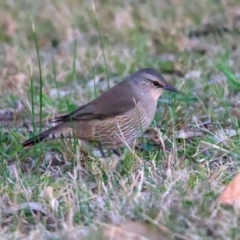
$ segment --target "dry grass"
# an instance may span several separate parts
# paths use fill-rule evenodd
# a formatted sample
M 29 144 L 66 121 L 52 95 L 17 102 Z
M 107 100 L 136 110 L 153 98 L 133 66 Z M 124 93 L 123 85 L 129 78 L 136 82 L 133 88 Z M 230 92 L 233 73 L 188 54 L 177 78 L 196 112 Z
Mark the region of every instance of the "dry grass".
M 0 239 L 164 239 L 240 239 L 238 209 L 231 209 L 218 206 L 216 199 L 238 170 L 240 161 L 239 140 L 239 119 L 240 25 L 239 21 L 240 9 L 237 1 L 193 1 L 189 0 L 141 1 L 114 1 L 100 0 L 94 2 L 95 12 L 91 2 L 74 0 L 64 1 L 1 1 L 0 6 L 0 98 L 1 138 L 0 165 Z M 152 126 L 145 135 L 145 140 L 141 143 L 142 151 L 123 149 L 123 159 L 113 156 L 103 160 L 91 153 L 87 156 L 80 153 L 78 144 L 58 141 L 40 145 L 35 148 L 18 152 L 19 144 L 33 132 L 31 108 L 31 94 L 34 95 L 35 128 L 39 129 L 39 87 L 39 69 L 32 27 L 34 21 L 39 47 L 43 83 L 42 108 L 43 127 L 47 127 L 50 118 L 66 112 L 94 98 L 108 87 L 107 78 L 111 86 L 139 68 L 150 67 L 160 70 L 173 85 L 182 90 L 180 95 L 165 94 L 159 101 L 159 108 Z M 31 91 L 31 77 L 33 81 L 33 87 Z

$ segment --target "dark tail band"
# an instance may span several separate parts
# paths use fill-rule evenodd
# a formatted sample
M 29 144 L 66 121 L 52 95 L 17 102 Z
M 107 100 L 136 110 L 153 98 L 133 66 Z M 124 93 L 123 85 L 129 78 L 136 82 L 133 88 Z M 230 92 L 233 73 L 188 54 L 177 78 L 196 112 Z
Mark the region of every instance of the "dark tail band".
M 32 146 L 41 142 L 44 141 L 60 138 L 65 138 L 64 131 L 65 130 L 62 124 L 59 124 L 31 138 L 22 143 L 22 147 L 27 147 Z M 66 137 L 70 137 L 69 132 L 68 130 L 68 136 Z
M 44 133 L 42 133 L 29 139 L 22 143 L 22 147 L 29 147 L 41 142 L 44 141 L 45 137 L 46 139 L 46 134 Z

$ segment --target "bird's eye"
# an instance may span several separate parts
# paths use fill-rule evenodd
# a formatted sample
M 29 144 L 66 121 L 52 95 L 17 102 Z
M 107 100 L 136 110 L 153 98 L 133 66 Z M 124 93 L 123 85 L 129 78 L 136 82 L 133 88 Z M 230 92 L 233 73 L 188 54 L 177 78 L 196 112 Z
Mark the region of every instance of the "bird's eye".
M 157 87 L 161 87 L 162 86 L 158 83 L 160 82 L 154 81 L 152 81 L 152 84 Z

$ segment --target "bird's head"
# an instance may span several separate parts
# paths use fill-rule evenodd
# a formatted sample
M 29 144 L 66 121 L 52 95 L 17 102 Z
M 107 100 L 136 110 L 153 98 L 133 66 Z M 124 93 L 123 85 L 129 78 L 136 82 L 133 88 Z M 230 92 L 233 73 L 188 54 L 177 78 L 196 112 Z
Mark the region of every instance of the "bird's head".
M 146 92 L 150 94 L 151 94 L 154 99 L 158 99 L 162 93 L 166 90 L 178 93 L 177 89 L 172 86 L 173 85 L 168 84 L 162 75 L 153 69 L 149 68 L 144 68 L 146 69 L 142 69 L 133 74 L 133 78 L 139 86 L 139 87 L 143 89 L 146 94 Z

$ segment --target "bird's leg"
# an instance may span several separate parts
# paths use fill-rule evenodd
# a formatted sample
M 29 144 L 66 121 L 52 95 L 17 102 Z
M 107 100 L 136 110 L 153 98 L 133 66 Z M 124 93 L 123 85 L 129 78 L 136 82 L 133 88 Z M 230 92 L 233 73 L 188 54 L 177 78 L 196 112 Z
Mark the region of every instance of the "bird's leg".
M 100 152 L 101 153 L 103 158 L 106 158 L 107 157 L 103 150 L 101 143 L 99 141 L 98 146 L 98 148 Z
M 113 151 L 112 149 L 113 153 L 119 157 L 121 157 L 121 153 L 120 153 L 119 149 L 113 149 Z

